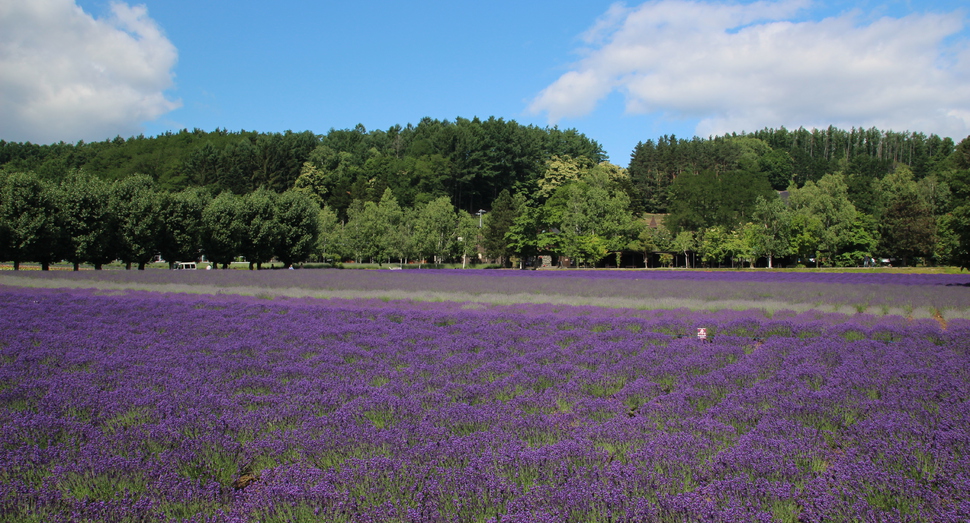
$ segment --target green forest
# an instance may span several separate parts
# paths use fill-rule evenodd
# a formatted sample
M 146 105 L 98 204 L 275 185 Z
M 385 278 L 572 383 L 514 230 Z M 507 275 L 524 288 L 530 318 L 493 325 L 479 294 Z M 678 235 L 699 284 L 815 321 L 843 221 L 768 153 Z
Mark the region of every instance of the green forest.
M 205 259 L 223 265 L 242 257 L 256 268 L 273 259 L 287 266 L 309 260 L 340 260 L 377 263 L 444 262 L 477 263 L 486 259 L 523 267 L 542 255 L 564 265 L 720 267 L 763 266 L 860 266 L 878 263 L 970 266 L 970 137 L 962 140 L 874 129 L 777 129 L 688 140 L 669 135 L 640 142 L 631 153 L 628 169 L 609 162 L 600 144 L 574 129 L 542 128 L 493 117 L 488 119 L 422 120 L 417 124 L 369 131 L 362 125 L 318 135 L 309 131 L 276 133 L 189 130 L 88 143 L 43 145 L 0 141 L 0 261 L 40 263 L 45 268 L 60 261 L 99 267 L 116 260 L 141 268 L 157 256 L 171 262 Z

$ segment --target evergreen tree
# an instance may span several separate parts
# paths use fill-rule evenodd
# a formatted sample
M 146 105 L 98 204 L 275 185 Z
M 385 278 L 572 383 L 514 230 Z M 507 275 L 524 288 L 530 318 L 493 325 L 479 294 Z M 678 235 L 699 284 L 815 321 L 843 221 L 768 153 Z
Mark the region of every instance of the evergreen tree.
M 919 200 L 916 194 L 911 193 L 901 195 L 891 200 L 890 205 L 883 218 L 881 229 L 885 250 L 902 257 L 904 266 L 915 257 L 931 257 L 936 243 L 936 220 L 930 208 Z
M 513 224 L 515 219 L 518 214 L 520 205 L 524 204 L 524 197 L 513 198 L 508 190 L 503 190 L 494 201 L 491 210 L 483 217 L 484 224 L 482 232 L 483 246 L 488 257 L 499 259 L 503 267 L 512 253 L 506 236 Z

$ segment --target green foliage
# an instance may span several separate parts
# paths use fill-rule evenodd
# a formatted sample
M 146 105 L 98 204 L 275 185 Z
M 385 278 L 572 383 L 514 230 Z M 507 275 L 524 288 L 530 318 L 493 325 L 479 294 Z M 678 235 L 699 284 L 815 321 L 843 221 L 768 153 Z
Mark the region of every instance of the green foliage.
M 931 257 L 937 242 L 936 232 L 937 228 L 936 219 L 930 207 L 922 203 L 915 193 L 904 193 L 891 199 L 889 207 L 880 225 L 883 241 L 883 252 L 892 252 L 906 260 L 916 257 Z
M 857 220 L 857 211 L 848 197 L 848 188 L 842 175 L 827 174 L 817 182 L 807 182 L 803 188 L 793 188 L 789 190 L 789 204 L 793 214 L 794 250 L 805 257 L 814 257 L 816 252 L 820 257 L 831 258 L 844 251 L 849 244 L 850 233 Z
M 706 140 L 695 137 L 689 140 L 668 136 L 639 143 L 633 151 L 629 167 L 631 181 L 635 191 L 634 204 L 636 212 L 664 213 L 672 210 L 670 189 L 676 179 L 685 174 L 706 171 L 724 172 L 739 169 L 763 174 L 774 189 L 781 190 L 793 185 L 800 187 L 809 181 L 817 182 L 824 174 L 843 172 L 851 182 L 853 201 L 857 206 L 873 201 L 867 195 L 872 183 L 891 172 L 899 162 L 910 166 L 917 181 L 932 175 L 941 176 L 950 169 L 959 168 L 949 159 L 956 149 L 951 139 L 932 135 L 863 129 L 840 130 L 833 127 L 809 130 L 803 127 L 791 132 L 783 127 L 779 129 L 766 129 L 747 135 L 727 135 Z M 872 209 L 864 208 L 864 212 L 873 213 Z
M 568 156 L 564 157 L 554 156 L 545 162 L 544 170 L 541 177 L 538 181 L 538 189 L 534 196 L 541 201 L 545 201 L 560 187 L 571 182 L 575 182 L 592 167 L 591 161 L 587 158 L 574 159 Z
M 702 231 L 698 239 L 696 249 L 703 262 L 707 264 L 721 263 L 725 260 L 731 257 L 728 246 L 729 232 L 725 227 L 711 227 Z
M 684 255 L 684 267 L 689 268 L 689 258 L 688 253 L 694 251 L 696 247 L 696 239 L 693 231 L 680 231 L 671 242 L 671 246 L 674 251 L 682 252 Z
M 414 232 L 414 237 L 417 253 L 420 257 L 431 260 L 435 263 L 441 263 L 448 254 L 457 238 L 457 215 L 453 206 L 447 197 L 439 197 L 418 209 Z
M 336 254 L 340 240 L 340 225 L 336 215 L 329 207 L 324 207 L 321 211 L 317 218 L 318 222 L 318 227 L 320 232 L 315 252 L 322 258 L 331 258 Z
M 279 195 L 275 200 L 275 208 L 274 219 L 278 227 L 277 243 L 274 247 L 275 256 L 282 262 L 285 268 L 289 268 L 295 263 L 307 260 L 317 247 L 320 233 L 320 223 L 319 219 L 320 209 L 318 205 L 311 196 L 301 192 L 290 190 Z
M 759 168 L 767 177 L 773 189 L 778 190 L 785 190 L 792 184 L 793 180 L 795 164 L 791 155 L 786 150 L 770 150 L 761 156 L 758 160 Z
M 207 188 L 214 194 L 226 191 L 242 195 L 261 187 L 280 193 L 297 186 L 320 196 L 319 206 L 330 206 L 341 218 L 353 199 L 378 201 L 386 188 L 391 188 L 403 207 L 413 207 L 446 195 L 458 207 L 468 210 L 487 209 L 501 189 L 532 194 L 547 159 L 555 156 L 579 159 L 594 165 L 606 159 L 600 145 L 573 129 L 543 128 L 492 117 L 485 120 L 458 118 L 453 121 L 424 118 L 417 124 L 370 131 L 359 125 L 353 129 L 332 129 L 321 137 L 309 131 L 272 133 L 187 130 L 150 137 L 116 138 L 101 142 L 45 145 L 0 142 L 0 168 L 12 172 L 36 171 L 43 179 L 58 182 L 79 168 L 106 181 L 120 180 L 139 173 L 149 175 L 162 190 L 179 191 L 190 186 Z
M 143 175 L 136 175 L 115 182 L 110 193 L 110 207 L 115 215 L 115 219 L 119 258 L 127 264 L 136 263 L 139 270 L 143 270 L 155 253 L 159 232 L 162 228 L 160 211 L 161 203 L 161 196 L 156 190 L 155 185 L 150 177 Z
M 277 194 L 264 189 L 260 189 L 245 196 L 243 200 L 241 219 L 244 234 L 240 251 L 249 263 L 250 271 L 254 268 L 260 269 L 262 264 L 269 261 L 274 255 L 274 249 L 280 242 L 281 227 L 276 218 L 276 204 Z
M 355 200 L 347 210 L 348 220 L 343 232 L 342 244 L 346 253 L 354 258 L 358 263 L 364 260 L 374 260 L 380 263 L 387 262 L 392 255 L 402 258 L 409 253 L 410 233 L 405 234 L 401 227 L 403 212 L 390 188 L 386 188 L 379 203 L 368 201 Z
M 366 203 L 360 200 L 354 200 L 347 210 L 347 220 L 341 231 L 340 242 L 340 254 L 345 257 L 352 257 L 358 264 L 364 259 L 369 259 L 373 254 L 373 237 L 376 227 L 371 225 L 376 214 L 376 204 L 370 201 L 369 209 Z
M 386 188 L 377 207 L 377 214 L 376 219 L 379 229 L 375 239 L 379 250 L 378 259 L 388 258 L 393 254 L 402 253 L 401 243 L 409 240 L 400 234 L 400 224 L 404 214 L 390 188 Z
M 263 189 L 242 197 L 226 191 L 213 200 L 204 189 L 192 188 L 174 193 L 159 191 L 149 176 L 133 176 L 110 184 L 83 172 L 73 173 L 55 187 L 32 174 L 0 174 L 0 259 L 13 260 L 17 269 L 22 261 L 40 262 L 46 270 L 52 262 L 67 259 L 76 265 L 86 262 L 99 266 L 117 259 L 143 270 L 157 253 L 169 262 L 198 260 L 205 253 L 211 261 L 226 265 L 242 253 L 258 264 L 276 256 L 287 265 L 308 259 L 310 255 L 320 250 L 321 230 L 336 228 L 334 213 L 320 211 L 311 195 L 296 191 L 287 191 L 280 195 Z
M 841 252 L 836 255 L 834 264 L 841 267 L 858 266 L 864 258 L 873 256 L 876 252 L 880 239 L 878 224 L 872 216 L 857 212 L 855 220 L 847 231 L 843 239 Z
M 198 188 L 190 188 L 176 193 L 161 193 L 159 209 L 161 229 L 158 236 L 156 247 L 171 268 L 176 261 L 194 261 L 199 259 L 200 255 L 199 251 L 203 234 L 203 213 L 210 199 L 208 193 Z
M 555 156 L 572 158 L 595 164 L 605 159 L 600 146 L 574 130 L 544 129 L 495 118 L 485 120 L 457 118 L 454 122 L 425 118 L 416 126 L 395 126 L 385 131 L 367 131 L 361 125 L 352 130 L 332 130 L 321 138 L 320 145 L 310 154 L 309 162 L 323 173 L 324 201 L 342 218 L 354 199 L 377 202 L 387 187 L 391 189 L 403 208 L 420 207 L 445 195 L 455 207 L 472 212 L 488 208 L 503 189 L 532 196 L 536 190 L 547 159 Z M 321 186 L 309 179 L 300 182 L 300 187 Z
M 542 211 L 531 202 L 525 202 L 519 207 L 519 211 L 505 236 L 509 251 L 522 259 L 532 257 L 538 254 L 540 250 L 546 250 L 554 244 L 556 235 L 550 231 L 542 228 L 541 219 Z
M 951 213 L 945 217 L 944 223 L 945 237 L 948 241 L 945 247 L 947 261 L 964 269 L 970 270 L 970 203 L 957 208 Z
M 229 192 L 224 192 L 210 202 L 203 211 L 202 218 L 203 229 L 202 242 L 202 247 L 208 260 L 226 267 L 233 261 L 240 251 L 243 242 L 245 231 L 245 226 L 242 220 L 243 210 L 241 198 Z
M 790 220 L 787 207 L 777 195 L 766 198 L 759 196 L 756 201 L 752 217 L 751 246 L 753 254 L 758 257 L 766 257 L 768 261 L 768 268 L 772 267 L 773 258 L 786 255 L 791 252 L 790 229 Z
M 458 231 L 457 244 L 462 260 L 462 266 L 464 269 L 469 258 L 475 255 L 479 246 L 482 242 L 482 230 L 479 226 L 479 221 L 477 217 L 471 215 L 463 210 L 458 211 Z
M 304 163 L 299 176 L 294 183 L 294 189 L 311 196 L 320 207 L 324 206 L 325 198 L 328 192 L 327 181 L 327 175 L 325 171 L 309 161 Z
M 506 238 L 521 208 L 525 204 L 524 196 L 520 194 L 514 199 L 508 189 L 503 189 L 493 203 L 491 211 L 483 217 L 484 225 L 482 233 L 482 244 L 488 257 L 501 259 L 503 265 L 513 253 Z
M 651 253 L 668 252 L 672 249 L 673 236 L 668 229 L 661 224 L 655 227 L 650 226 L 646 219 L 635 222 L 639 225 L 639 230 L 634 229 L 637 233 L 636 241 L 633 247 L 642 251 L 646 257 Z
M 558 230 L 551 239 L 555 251 L 571 258 L 589 263 L 595 263 L 611 251 L 625 250 L 633 240 L 633 220 L 629 210 L 630 204 L 629 196 L 607 171 L 586 173 L 581 179 L 559 186 L 543 207 L 543 218 L 548 228 Z
M 3 176 L 0 191 L 0 237 L 3 241 L 0 251 L 4 258 L 14 262 L 14 268 L 18 270 L 21 261 L 38 261 L 46 266 L 62 257 L 62 226 L 58 211 L 56 195 L 52 187 L 31 173 L 16 173 Z
M 0 223 L 0 257 L 15 261 L 39 261 L 46 266 L 61 259 L 98 266 L 115 258 L 142 268 L 158 252 L 168 259 L 193 259 L 203 253 L 220 264 L 241 253 L 258 265 L 276 256 L 287 264 L 316 254 L 346 256 L 383 262 L 395 258 L 468 259 L 480 245 L 488 256 L 505 260 L 551 252 L 593 264 L 610 253 L 638 250 L 649 256 L 673 252 L 697 255 L 708 266 L 741 259 L 774 261 L 781 257 L 814 258 L 818 264 L 852 265 L 869 255 L 925 259 L 929 262 L 962 263 L 964 220 L 959 210 L 970 203 L 970 138 L 955 145 L 952 139 L 872 129 L 767 129 L 750 134 L 684 139 L 667 136 L 637 144 L 628 171 L 607 162 L 600 145 L 576 131 L 533 127 L 495 117 L 486 119 L 422 120 L 416 125 L 369 131 L 361 125 L 317 135 L 310 132 L 261 133 L 195 130 L 90 143 L 41 145 L 0 142 L 0 170 L 4 192 L 0 204 L 7 219 Z M 659 229 L 632 218 L 646 211 L 669 214 Z M 695 241 L 687 251 L 672 246 L 672 233 L 691 232 Z M 776 202 L 773 189 L 791 188 L 788 208 L 760 202 Z M 480 209 L 486 210 L 480 237 L 471 225 Z M 293 188 L 300 196 L 285 204 L 276 200 Z M 233 221 L 233 204 L 242 202 L 240 216 Z M 227 195 L 216 205 L 207 194 L 223 194 Z
M 970 170 L 970 135 L 968 137 L 962 140 L 956 147 L 952 156 L 953 167 L 958 170 L 964 170 L 962 171 Z
M 734 228 L 749 220 L 754 210 L 755 203 L 759 197 L 767 199 L 776 196 L 764 174 L 757 172 L 741 170 L 734 170 L 722 173 L 712 170 L 705 170 L 695 174 L 685 174 L 678 177 L 671 186 L 672 203 L 670 215 L 665 222 L 674 233 L 684 230 L 698 231 L 709 227 L 722 226 L 729 228 Z
M 823 234 L 823 225 L 821 219 L 814 215 L 807 213 L 792 213 L 790 225 L 791 250 L 797 256 L 802 263 L 806 263 L 811 258 L 817 258 L 817 250 L 821 242 L 821 238 Z
M 56 192 L 56 204 L 59 212 L 65 243 L 64 257 L 72 263 L 77 271 L 81 262 L 91 262 L 98 270 L 104 265 L 118 258 L 117 242 L 115 238 L 116 225 L 115 215 L 110 208 L 110 184 L 83 172 L 75 172 L 60 184 Z

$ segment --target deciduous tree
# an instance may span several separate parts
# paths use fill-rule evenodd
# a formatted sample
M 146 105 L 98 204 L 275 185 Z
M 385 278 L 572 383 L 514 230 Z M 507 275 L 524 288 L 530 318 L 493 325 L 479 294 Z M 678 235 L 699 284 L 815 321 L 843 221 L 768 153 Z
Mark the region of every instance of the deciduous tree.
M 773 261 L 775 257 L 788 255 L 791 249 L 790 230 L 791 221 L 789 215 L 788 209 L 779 197 L 774 196 L 769 198 L 759 197 L 756 202 L 752 218 L 752 222 L 755 226 L 752 232 L 752 246 L 755 256 L 767 258 L 767 268 L 773 268 Z
M 696 249 L 695 236 L 692 231 L 682 231 L 676 235 L 672 242 L 672 247 L 675 251 L 683 253 L 685 257 L 685 268 L 689 268 L 689 253 L 694 251 Z
M 203 223 L 202 219 L 203 213 L 211 197 L 203 189 L 192 187 L 176 193 L 161 193 L 159 212 L 161 220 L 161 229 L 159 233 L 157 247 L 162 256 L 168 263 L 170 268 L 174 267 L 175 261 L 196 261 L 199 257 L 202 244 Z
M 420 256 L 433 259 L 435 263 L 440 263 L 451 250 L 453 243 L 457 237 L 457 215 L 448 197 L 440 197 L 430 202 L 419 210 L 415 230 L 415 236 Z
M 118 249 L 120 259 L 126 263 L 126 268 L 130 270 L 132 263 L 136 264 L 138 270 L 144 270 L 146 266 L 159 251 L 160 234 L 162 230 L 161 196 L 157 191 L 152 178 L 146 175 L 136 175 L 117 181 L 112 187 L 110 201 L 116 217 Z
M 217 197 L 210 201 L 203 211 L 202 218 L 203 229 L 202 246 L 207 259 L 216 264 L 221 264 L 225 269 L 241 253 L 247 225 L 243 222 L 243 198 L 228 192 L 223 192 Z
M 277 197 L 276 193 L 265 189 L 259 189 L 245 196 L 243 203 L 243 209 L 241 216 L 244 234 L 241 251 L 249 263 L 249 270 L 262 269 L 262 264 L 271 260 L 274 254 L 274 250 L 278 244 L 281 231 L 275 215 L 276 209 L 275 201 Z
M 52 262 L 60 258 L 63 253 L 62 246 L 62 232 L 55 195 L 51 187 L 31 173 L 13 173 L 4 177 L 0 195 L 0 234 L 4 244 L 0 248 L 4 258 L 13 261 L 14 270 L 19 270 L 21 262 L 33 261 L 42 263 L 42 269 L 47 270 Z
M 847 247 L 849 234 L 857 218 L 857 211 L 848 196 L 848 188 L 842 175 L 828 173 L 816 182 L 807 182 L 803 188 L 793 188 L 789 190 L 789 201 L 793 218 L 793 229 L 797 230 L 796 239 L 800 243 L 795 250 L 804 256 L 810 251 L 817 252 L 820 256 L 832 259 Z M 810 241 L 818 242 L 813 246 L 805 244 Z
M 116 215 L 110 201 L 111 188 L 109 184 L 82 171 L 76 171 L 58 186 L 56 202 L 61 219 L 65 241 L 65 258 L 73 264 L 73 268 L 76 272 L 82 262 L 91 262 L 97 271 L 102 269 L 103 265 L 118 258 L 118 242 L 115 235 L 118 228 Z
M 481 234 L 482 230 L 479 226 L 478 218 L 463 210 L 458 210 L 458 228 L 457 235 L 458 245 L 462 259 L 462 268 L 466 267 L 468 259 L 477 254 L 479 245 L 481 244 Z
M 320 225 L 319 218 L 320 208 L 311 196 L 295 190 L 288 190 L 277 196 L 274 202 L 275 207 L 274 218 L 279 229 L 277 240 L 274 250 L 275 255 L 283 264 L 284 268 L 289 268 L 295 263 L 306 261 L 316 248 L 320 233 Z

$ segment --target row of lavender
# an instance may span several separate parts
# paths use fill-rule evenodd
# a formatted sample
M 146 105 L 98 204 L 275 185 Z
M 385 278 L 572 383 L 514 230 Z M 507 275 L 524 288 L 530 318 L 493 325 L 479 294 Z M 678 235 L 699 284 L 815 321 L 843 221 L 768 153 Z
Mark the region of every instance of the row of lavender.
M 431 276 L 449 278 L 490 278 L 494 279 L 517 278 L 550 278 L 559 279 L 578 278 L 584 280 L 627 280 L 662 281 L 671 280 L 710 281 L 724 281 L 736 283 L 756 282 L 864 284 L 869 285 L 970 285 L 970 274 L 875 272 L 846 272 L 759 270 L 751 271 L 729 270 L 613 270 L 552 269 L 539 271 L 466 269 L 462 270 L 441 270 L 427 269 L 411 274 L 407 277 L 427 277 Z M 187 276 L 164 271 L 151 270 L 146 272 L 118 271 L 101 271 L 79 275 L 75 273 L 73 277 L 91 278 L 112 281 L 123 281 L 135 276 L 149 274 L 152 279 L 173 281 Z M 336 277 L 343 279 L 371 278 L 376 274 L 388 274 L 371 270 L 338 271 L 330 270 L 311 270 L 308 276 L 305 272 L 301 277 L 312 281 L 317 278 L 326 279 Z M 254 277 L 252 272 L 228 271 L 214 271 L 205 277 L 240 277 L 248 280 Z M 277 271 L 259 271 L 259 277 L 283 276 Z M 51 274 L 32 274 L 36 277 L 72 277 L 64 273 Z M 399 277 L 392 272 L 390 277 Z
M 2 288 L 0 305 L 0 513 L 9 521 L 677 521 L 966 521 L 970 516 L 970 322 L 955 319 L 944 329 L 936 321 L 856 314 L 721 312 L 606 310 L 594 307 L 505 306 L 171 295 L 144 293 L 108 296 L 94 292 Z M 707 343 L 694 338 L 697 326 L 709 329 Z
M 570 297 L 576 300 L 617 300 L 624 306 L 634 306 L 637 301 L 649 308 L 671 298 L 693 300 L 692 308 L 706 308 L 705 304 L 714 303 L 718 308 L 731 307 L 731 301 L 749 309 L 752 302 L 771 303 L 772 309 L 801 304 L 843 312 L 867 312 L 879 314 L 912 314 L 930 316 L 934 310 L 946 317 L 970 317 L 970 274 L 895 274 L 790 272 L 682 271 L 597 271 L 546 270 L 540 271 L 437 270 L 381 271 L 359 270 L 302 270 L 298 271 L 101 271 L 4 274 L 1 281 L 42 283 L 52 285 L 65 282 L 138 286 L 192 285 L 206 292 L 232 291 L 240 287 L 278 292 L 282 289 L 294 289 L 305 295 L 315 291 L 394 292 L 420 298 L 432 293 L 471 296 L 531 296 L 541 300 L 551 296 Z

